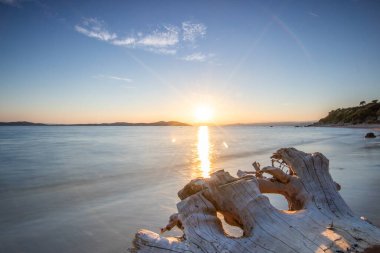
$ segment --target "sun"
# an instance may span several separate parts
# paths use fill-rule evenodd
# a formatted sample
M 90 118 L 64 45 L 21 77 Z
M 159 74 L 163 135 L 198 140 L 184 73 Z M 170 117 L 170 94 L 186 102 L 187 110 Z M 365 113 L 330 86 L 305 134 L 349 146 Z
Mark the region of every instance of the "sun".
M 197 122 L 208 122 L 212 120 L 213 116 L 213 110 L 210 106 L 206 105 L 201 105 L 203 106 L 198 106 L 195 110 L 195 118 Z

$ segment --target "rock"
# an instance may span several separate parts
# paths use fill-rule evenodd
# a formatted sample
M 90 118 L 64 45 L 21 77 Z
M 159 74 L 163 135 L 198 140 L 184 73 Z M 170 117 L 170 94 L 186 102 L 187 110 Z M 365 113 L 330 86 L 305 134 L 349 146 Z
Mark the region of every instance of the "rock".
M 376 135 L 372 132 L 368 132 L 365 136 L 365 138 L 376 138 Z

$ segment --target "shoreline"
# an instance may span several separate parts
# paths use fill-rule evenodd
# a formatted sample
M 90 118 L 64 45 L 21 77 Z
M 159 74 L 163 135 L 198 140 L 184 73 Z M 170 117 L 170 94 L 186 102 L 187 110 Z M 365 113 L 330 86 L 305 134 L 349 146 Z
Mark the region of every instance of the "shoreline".
M 341 128 L 346 128 L 363 129 L 368 129 L 378 131 L 380 131 L 380 124 L 358 124 L 352 125 L 354 124 L 345 125 L 329 124 L 326 124 L 322 125 L 312 125 L 307 127 L 324 127 Z

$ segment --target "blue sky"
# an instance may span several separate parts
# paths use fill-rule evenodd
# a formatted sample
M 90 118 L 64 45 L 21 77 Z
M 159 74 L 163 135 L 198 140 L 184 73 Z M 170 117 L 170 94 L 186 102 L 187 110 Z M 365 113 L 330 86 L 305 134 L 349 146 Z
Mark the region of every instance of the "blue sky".
M 194 109 L 201 104 L 213 107 L 215 123 L 317 120 L 333 108 L 356 105 L 363 100 L 380 99 L 380 1 L 34 1 L 0 0 L 0 121 L 26 120 L 35 122 L 64 123 L 107 122 L 124 121 L 133 122 L 165 120 L 194 121 Z

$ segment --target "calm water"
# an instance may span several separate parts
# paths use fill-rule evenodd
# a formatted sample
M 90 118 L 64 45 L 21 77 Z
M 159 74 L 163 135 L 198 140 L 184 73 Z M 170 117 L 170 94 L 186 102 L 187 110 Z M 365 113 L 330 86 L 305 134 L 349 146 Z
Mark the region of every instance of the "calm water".
M 137 229 L 146 228 L 158 232 L 160 227 L 165 225 L 170 214 L 176 212 L 177 191 L 193 177 L 205 175 L 217 169 L 225 169 L 235 174 L 238 169 L 250 170 L 252 161 L 258 161 L 263 165 L 270 165 L 269 156 L 278 148 L 292 146 L 307 152 L 320 151 L 330 159 L 330 170 L 334 178 L 342 187 L 341 194 L 357 215 L 367 217 L 379 226 L 380 220 L 380 138 L 369 140 L 362 138 L 368 130 L 358 129 L 271 127 L 114 127 L 0 127 L 0 252 L 126 252 Z M 273 198 L 271 202 L 280 208 L 287 208 L 281 198 Z

